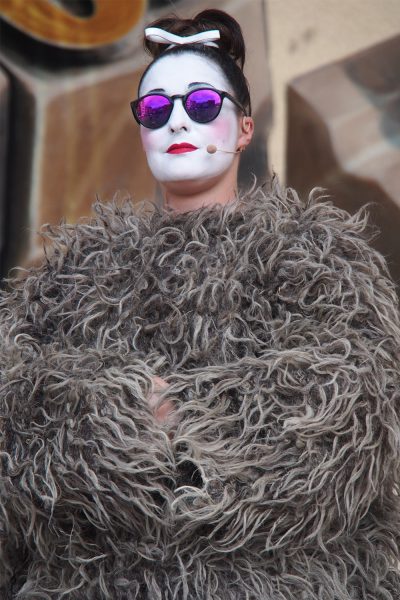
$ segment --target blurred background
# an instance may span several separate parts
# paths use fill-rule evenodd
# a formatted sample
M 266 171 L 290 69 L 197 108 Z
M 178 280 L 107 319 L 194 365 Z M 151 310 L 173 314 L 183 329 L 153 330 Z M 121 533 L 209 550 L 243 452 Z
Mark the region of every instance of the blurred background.
M 141 149 L 138 128 L 130 112 L 129 101 L 135 98 L 139 77 L 150 60 L 141 47 L 144 25 L 168 12 L 190 17 L 206 8 L 219 8 L 232 14 L 243 27 L 247 48 L 246 74 L 250 83 L 256 128 L 253 144 L 241 159 L 240 182 L 243 189 L 251 185 L 254 174 L 262 185 L 274 171 L 285 184 L 296 188 L 303 197 L 316 185 L 325 188 L 332 201 L 352 212 L 369 202 L 372 223 L 382 231 L 373 242 L 385 256 L 395 281 L 400 284 L 400 0 L 222 0 L 218 2 L 193 0 L 0 0 L 0 278 L 16 265 L 29 266 L 42 260 L 42 242 L 37 233 L 43 223 L 76 222 L 80 217 L 91 214 L 91 206 L 97 197 L 106 202 L 114 197 L 132 197 L 135 202 L 160 199 Z

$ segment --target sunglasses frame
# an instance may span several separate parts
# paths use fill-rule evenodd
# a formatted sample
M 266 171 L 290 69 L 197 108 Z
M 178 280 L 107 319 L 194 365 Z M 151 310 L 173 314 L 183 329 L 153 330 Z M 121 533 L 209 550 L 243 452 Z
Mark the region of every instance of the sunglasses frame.
M 211 122 L 217 118 L 222 108 L 224 98 L 227 98 L 234 104 L 247 116 L 246 110 L 244 108 L 232 95 L 227 92 L 211 87 L 200 87 L 189 91 L 185 94 L 177 94 L 170 96 L 168 94 L 160 92 L 147 94 L 136 99 L 130 102 L 130 106 L 134 117 L 138 124 L 149 129 L 159 129 L 168 123 L 174 107 L 174 103 L 176 99 L 181 99 L 183 107 L 189 118 L 195 122 L 202 124 L 206 124 Z M 186 107 L 186 101 L 190 95 L 199 91 L 212 91 L 217 93 L 221 99 L 221 103 L 218 112 L 213 118 L 208 121 L 197 121 L 191 117 Z M 140 101 L 149 96 L 160 96 L 164 97 L 170 101 L 170 111 L 167 120 L 161 125 L 154 127 L 150 127 L 142 123 L 137 113 L 137 107 Z

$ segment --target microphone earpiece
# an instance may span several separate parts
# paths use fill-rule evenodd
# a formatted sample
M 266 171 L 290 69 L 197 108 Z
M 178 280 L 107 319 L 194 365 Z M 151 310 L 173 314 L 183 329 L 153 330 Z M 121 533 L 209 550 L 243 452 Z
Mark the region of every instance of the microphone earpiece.
M 236 151 L 229 151 L 217 148 L 214 144 L 209 144 L 206 148 L 207 152 L 210 154 L 214 154 L 218 151 L 221 152 L 234 154 L 241 153 L 243 149 L 242 148 Z

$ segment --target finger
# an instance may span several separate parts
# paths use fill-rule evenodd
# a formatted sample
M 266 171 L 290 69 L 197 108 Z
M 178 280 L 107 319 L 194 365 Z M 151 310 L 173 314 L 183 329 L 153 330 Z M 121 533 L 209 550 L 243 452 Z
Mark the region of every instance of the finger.
M 163 422 L 167 421 L 174 411 L 174 407 L 171 401 L 166 401 L 159 407 L 155 410 L 154 414 L 156 418 L 159 422 Z
M 154 376 L 153 379 L 154 389 L 157 390 L 163 390 L 170 386 L 169 385 L 169 384 L 159 376 Z

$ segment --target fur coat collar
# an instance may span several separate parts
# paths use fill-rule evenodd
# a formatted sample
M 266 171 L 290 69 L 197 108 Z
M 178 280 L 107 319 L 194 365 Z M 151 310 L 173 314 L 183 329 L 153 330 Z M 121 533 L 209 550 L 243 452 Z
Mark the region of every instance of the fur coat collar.
M 0 596 L 6 599 L 137 600 L 398 600 L 400 591 L 399 554 L 400 531 L 399 476 L 400 469 L 399 322 L 394 286 L 388 277 L 384 259 L 366 242 L 366 212 L 351 216 L 312 194 L 306 202 L 274 183 L 271 191 L 242 196 L 229 206 L 206 208 L 179 216 L 162 209 L 137 214 L 130 203 L 97 205 L 94 220 L 48 229 L 45 264 L 10 283 L 1 300 L 0 485 Z M 161 426 L 153 417 L 147 400 L 154 374 L 167 380 L 175 411 L 173 419 Z

